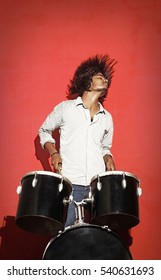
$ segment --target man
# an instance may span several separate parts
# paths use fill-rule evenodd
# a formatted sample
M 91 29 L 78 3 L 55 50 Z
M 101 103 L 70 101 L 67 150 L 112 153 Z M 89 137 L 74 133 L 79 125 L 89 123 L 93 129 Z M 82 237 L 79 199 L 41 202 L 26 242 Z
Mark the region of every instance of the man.
M 81 63 L 76 70 L 72 80 L 68 86 L 68 92 L 67 96 L 69 100 L 64 101 L 57 105 L 47 118 L 40 128 L 39 133 L 41 145 L 48 151 L 51 157 L 51 164 L 54 168 L 55 172 L 60 173 L 71 181 L 73 188 L 73 200 L 80 202 L 83 198 L 87 197 L 90 189 L 90 184 L 92 177 L 107 170 L 110 171 L 115 170 L 115 164 L 110 149 L 112 145 L 113 131 L 113 123 L 111 114 L 105 110 L 102 104 L 106 96 L 110 85 L 114 70 L 115 60 L 106 55 L 102 56 L 97 55 L 89 58 Z M 75 213 L 74 204 L 69 205 L 66 227 L 75 223 Z M 52 133 L 56 128 L 60 128 L 60 150 L 57 151 Z M 76 94 L 78 98 L 71 99 Z

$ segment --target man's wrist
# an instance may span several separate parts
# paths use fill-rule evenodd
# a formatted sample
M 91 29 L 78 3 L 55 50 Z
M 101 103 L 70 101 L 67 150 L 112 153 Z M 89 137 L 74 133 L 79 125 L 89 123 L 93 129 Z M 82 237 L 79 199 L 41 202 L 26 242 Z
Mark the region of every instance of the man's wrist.
M 50 156 L 52 157 L 53 156 L 60 153 L 56 152 L 53 152 Z

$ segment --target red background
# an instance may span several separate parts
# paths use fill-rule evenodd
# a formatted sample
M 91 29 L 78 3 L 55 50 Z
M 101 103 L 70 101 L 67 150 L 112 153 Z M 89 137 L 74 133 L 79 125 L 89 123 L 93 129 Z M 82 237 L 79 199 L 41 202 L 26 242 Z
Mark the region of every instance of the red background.
M 85 1 L 63 0 L 59 1 L 53 0 L 0 0 L 0 90 L 1 94 L 0 109 L 1 118 L 0 151 L 1 158 L 0 169 L 0 219 L 1 253 L 2 259 L 31 258 L 40 258 L 45 246 L 47 237 L 33 235 L 17 228 L 14 223 L 18 200 L 16 191 L 20 178 L 28 172 L 35 170 L 50 170 L 47 154 L 41 150 L 37 134 L 41 123 L 56 104 L 66 98 L 67 85 L 77 65 L 86 58 L 97 53 L 107 53 L 118 61 L 115 74 L 105 106 L 113 116 L 115 128 L 112 152 L 113 152 L 117 169 L 130 172 L 140 178 L 143 194 L 140 199 L 140 224 L 131 230 L 133 241 L 131 249 L 134 259 L 161 259 L 161 234 L 160 211 L 161 178 L 160 174 L 161 160 L 161 148 L 160 141 L 161 131 L 160 118 L 161 100 L 160 96 L 161 82 L 161 65 L 160 61 L 161 45 L 161 2 L 157 0 L 117 0 L 111 1 L 101 0 Z

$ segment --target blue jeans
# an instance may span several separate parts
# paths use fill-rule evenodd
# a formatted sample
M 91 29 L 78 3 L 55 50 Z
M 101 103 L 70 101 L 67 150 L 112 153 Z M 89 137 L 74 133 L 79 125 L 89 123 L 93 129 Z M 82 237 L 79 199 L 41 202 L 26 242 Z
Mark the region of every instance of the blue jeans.
M 73 186 L 73 190 L 72 194 L 73 196 L 73 200 L 77 202 L 81 202 L 84 198 L 88 198 L 89 196 L 90 186 L 74 185 Z M 74 224 L 76 220 L 75 206 L 73 202 L 69 204 L 68 208 L 67 219 L 65 224 L 65 228 L 66 227 L 73 225 L 74 225 Z

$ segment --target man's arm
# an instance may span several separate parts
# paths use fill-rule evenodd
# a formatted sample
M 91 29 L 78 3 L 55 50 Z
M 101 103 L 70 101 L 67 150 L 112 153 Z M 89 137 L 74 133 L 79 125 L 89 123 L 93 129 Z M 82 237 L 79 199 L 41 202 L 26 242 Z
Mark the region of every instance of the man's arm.
M 50 142 L 46 142 L 44 146 L 44 147 L 49 153 L 51 157 L 51 164 L 54 168 L 56 173 L 61 173 L 62 165 L 62 160 L 59 153 L 58 152 L 55 147 L 55 145 Z

